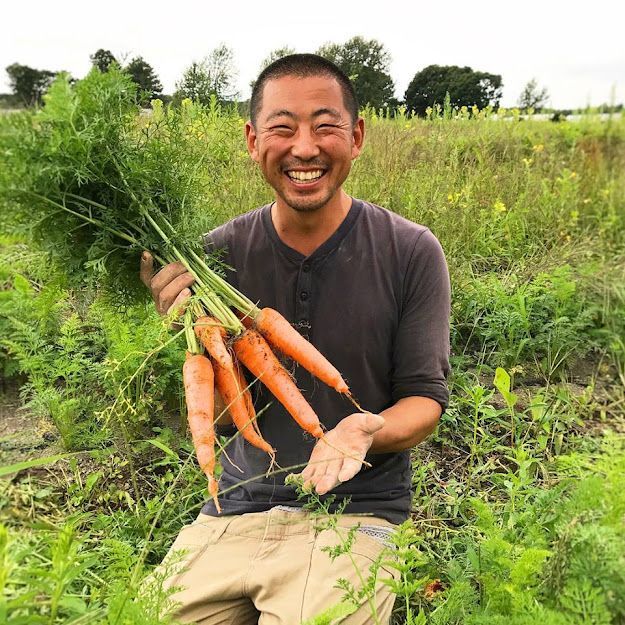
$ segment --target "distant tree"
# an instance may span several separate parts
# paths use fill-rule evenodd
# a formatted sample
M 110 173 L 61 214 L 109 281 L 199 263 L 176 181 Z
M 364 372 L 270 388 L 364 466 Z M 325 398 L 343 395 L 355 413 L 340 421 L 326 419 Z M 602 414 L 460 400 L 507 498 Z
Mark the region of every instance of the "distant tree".
M 258 74 L 259 74 L 267 67 L 271 64 L 279 59 L 284 57 L 295 53 L 294 49 L 288 46 L 283 47 L 272 50 L 269 54 L 261 63 L 260 68 Z M 250 89 L 253 89 L 254 85 L 256 81 L 252 80 L 250 83 Z
M 221 44 L 212 51 L 207 58 L 206 62 L 209 78 L 214 92 L 220 102 L 230 102 L 235 100 L 238 96 L 238 92 L 236 88 L 236 81 L 238 73 L 234 64 L 234 55 L 233 50 L 224 44 Z
M 408 109 L 420 115 L 425 115 L 427 107 L 432 107 L 436 103 L 442 105 L 448 92 L 451 106 L 477 106 L 480 110 L 489 105 L 497 108 L 502 94 L 502 76 L 484 72 L 476 71 L 468 67 L 431 65 L 415 74 L 405 93 L 405 103 Z
M 519 108 L 526 111 L 529 109 L 539 112 L 545 105 L 549 97 L 548 90 L 544 87 L 540 89 L 535 78 L 532 78 L 524 87 L 518 100 Z
M 190 66 L 186 68 L 180 81 L 176 83 L 176 90 L 173 97 L 174 103 L 179 104 L 181 100 L 188 98 L 196 102 L 203 104 L 207 104 L 210 100 L 211 94 L 213 93 L 211 84 L 206 66 L 204 62 L 192 62 Z
M 173 100 L 178 102 L 186 97 L 202 104 L 209 104 L 212 94 L 221 102 L 232 102 L 239 96 L 235 86 L 237 73 L 234 66 L 232 49 L 223 44 L 216 48 L 204 59 L 200 62 L 193 62 L 185 71 L 182 78 L 176 85 L 176 92 Z
M 110 50 L 103 49 L 99 49 L 93 54 L 89 56 L 93 66 L 98 68 L 102 72 L 108 71 L 109 67 L 112 63 L 117 63 L 119 66 L 119 62 Z
M 140 90 L 140 99 L 142 104 L 147 104 L 150 100 L 158 97 L 162 92 L 163 88 L 161 83 L 152 66 L 139 56 L 132 59 L 124 69 L 138 86 Z
M 360 105 L 368 105 L 377 109 L 390 106 L 395 106 L 397 102 L 394 97 L 394 84 L 389 72 L 391 59 L 389 52 L 385 49 L 383 44 L 374 39 L 368 40 L 357 36 L 342 44 L 325 44 L 318 49 L 316 53 L 333 62 L 345 72 L 352 82 Z
M 34 106 L 42 103 L 42 97 L 58 73 L 47 70 L 38 70 L 25 65 L 15 63 L 6 67 L 6 71 L 9 76 L 9 82 L 14 95 L 26 106 Z

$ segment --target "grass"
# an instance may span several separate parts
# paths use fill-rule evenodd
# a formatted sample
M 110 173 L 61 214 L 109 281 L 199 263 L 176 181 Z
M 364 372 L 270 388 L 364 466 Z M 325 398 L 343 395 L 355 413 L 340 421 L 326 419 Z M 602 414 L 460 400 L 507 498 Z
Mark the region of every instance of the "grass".
M 398 532 L 392 560 L 398 571 L 395 623 L 428 624 L 620 623 L 625 617 L 623 569 L 625 350 L 625 120 L 599 121 L 590 115 L 575 123 L 495 120 L 485 113 L 470 118 L 464 112 L 428 119 L 379 117 L 368 111 L 367 145 L 349 178 L 348 191 L 431 227 L 446 251 L 453 285 L 451 403 L 436 433 L 413 453 L 413 516 Z M 183 347 L 174 341 L 148 302 L 122 307 L 103 291 L 73 282 L 68 268 L 34 246 L 3 190 L 11 185 L 11 171 L 0 171 L 3 237 L 0 241 L 0 363 L 5 379 L 20 381 L 24 432 L 55 432 L 61 452 L 75 455 L 54 462 L 28 442 L 21 458 L 0 464 L 29 463 L 0 482 L 0 623 L 166 623 L 159 613 L 167 601 L 155 586 L 139 594 L 143 577 L 161 560 L 180 528 L 194 517 L 206 496 L 206 483 L 195 463 L 182 416 L 180 374 Z M 179 226 L 191 239 L 235 215 L 270 200 L 271 194 L 244 151 L 242 120 L 233 112 L 184 104 L 173 166 L 193 177 L 192 194 Z M 0 119 L 0 147 L 5 148 L 29 120 L 26 113 Z M 0 450 L 20 448 L 20 420 L 12 419 L 16 426 L 0 440 Z M 142 132 L 155 132 L 165 112 L 157 105 L 152 118 L 141 118 Z M 346 587 L 346 602 L 368 591 Z M 345 609 L 329 607 L 325 623 Z

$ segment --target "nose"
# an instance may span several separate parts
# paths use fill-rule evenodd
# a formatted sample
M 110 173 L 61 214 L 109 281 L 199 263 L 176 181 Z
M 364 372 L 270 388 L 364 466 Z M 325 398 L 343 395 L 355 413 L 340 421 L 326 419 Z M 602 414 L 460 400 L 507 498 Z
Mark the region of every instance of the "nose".
M 291 149 L 291 154 L 295 157 L 303 161 L 307 161 L 315 158 L 319 155 L 320 151 L 318 146 L 312 129 L 304 127 L 300 127 L 295 135 Z

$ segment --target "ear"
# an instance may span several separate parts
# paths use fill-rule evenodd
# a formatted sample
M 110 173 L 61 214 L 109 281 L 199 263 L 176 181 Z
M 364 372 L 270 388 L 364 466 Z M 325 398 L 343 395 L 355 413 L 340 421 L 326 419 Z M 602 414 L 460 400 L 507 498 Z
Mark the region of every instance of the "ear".
M 359 117 L 353 127 L 352 132 L 352 145 L 351 156 L 352 160 L 356 159 L 361 152 L 364 144 L 365 132 L 365 123 L 363 118 Z
M 248 121 L 245 126 L 245 132 L 246 142 L 248 151 L 253 161 L 258 162 L 259 160 L 259 155 L 257 147 L 257 137 L 256 132 L 253 125 L 251 121 Z

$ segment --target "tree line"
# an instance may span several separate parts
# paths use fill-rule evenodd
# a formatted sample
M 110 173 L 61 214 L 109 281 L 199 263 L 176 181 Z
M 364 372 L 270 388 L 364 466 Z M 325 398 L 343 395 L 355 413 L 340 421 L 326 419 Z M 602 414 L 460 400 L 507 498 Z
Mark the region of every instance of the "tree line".
M 324 44 L 316 52 L 337 64 L 352 80 L 360 105 L 390 111 L 401 105 L 409 112 L 424 116 L 428 108 L 446 102 L 453 107 L 498 108 L 501 99 L 503 86 L 501 75 L 475 70 L 470 67 L 430 65 L 416 72 L 405 93 L 403 102 L 395 98 L 395 85 L 390 73 L 391 56 L 383 44 L 374 39 L 369 40 L 356 36 L 342 44 L 332 43 Z M 172 95 L 163 95 L 163 87 L 154 68 L 140 55 L 124 63 L 109 50 L 99 49 L 90 56 L 92 66 L 104 73 L 114 64 L 123 69 L 139 87 L 141 104 L 146 105 L 154 97 L 176 104 L 186 98 L 205 104 L 214 98 L 223 103 L 238 103 L 239 94 L 236 88 L 237 71 L 235 67 L 233 50 L 224 44 L 215 48 L 203 59 L 192 62 L 184 71 Z M 40 106 L 44 94 L 58 72 L 36 69 L 16 63 L 6 67 L 12 91 L 12 103 L 22 106 Z M 519 101 L 519 108 L 537 111 L 543 107 L 549 97 L 546 88 L 541 88 L 533 78 L 526 84 Z M 273 51 L 261 63 L 260 70 L 277 59 L 294 52 L 293 48 L 283 47 Z

